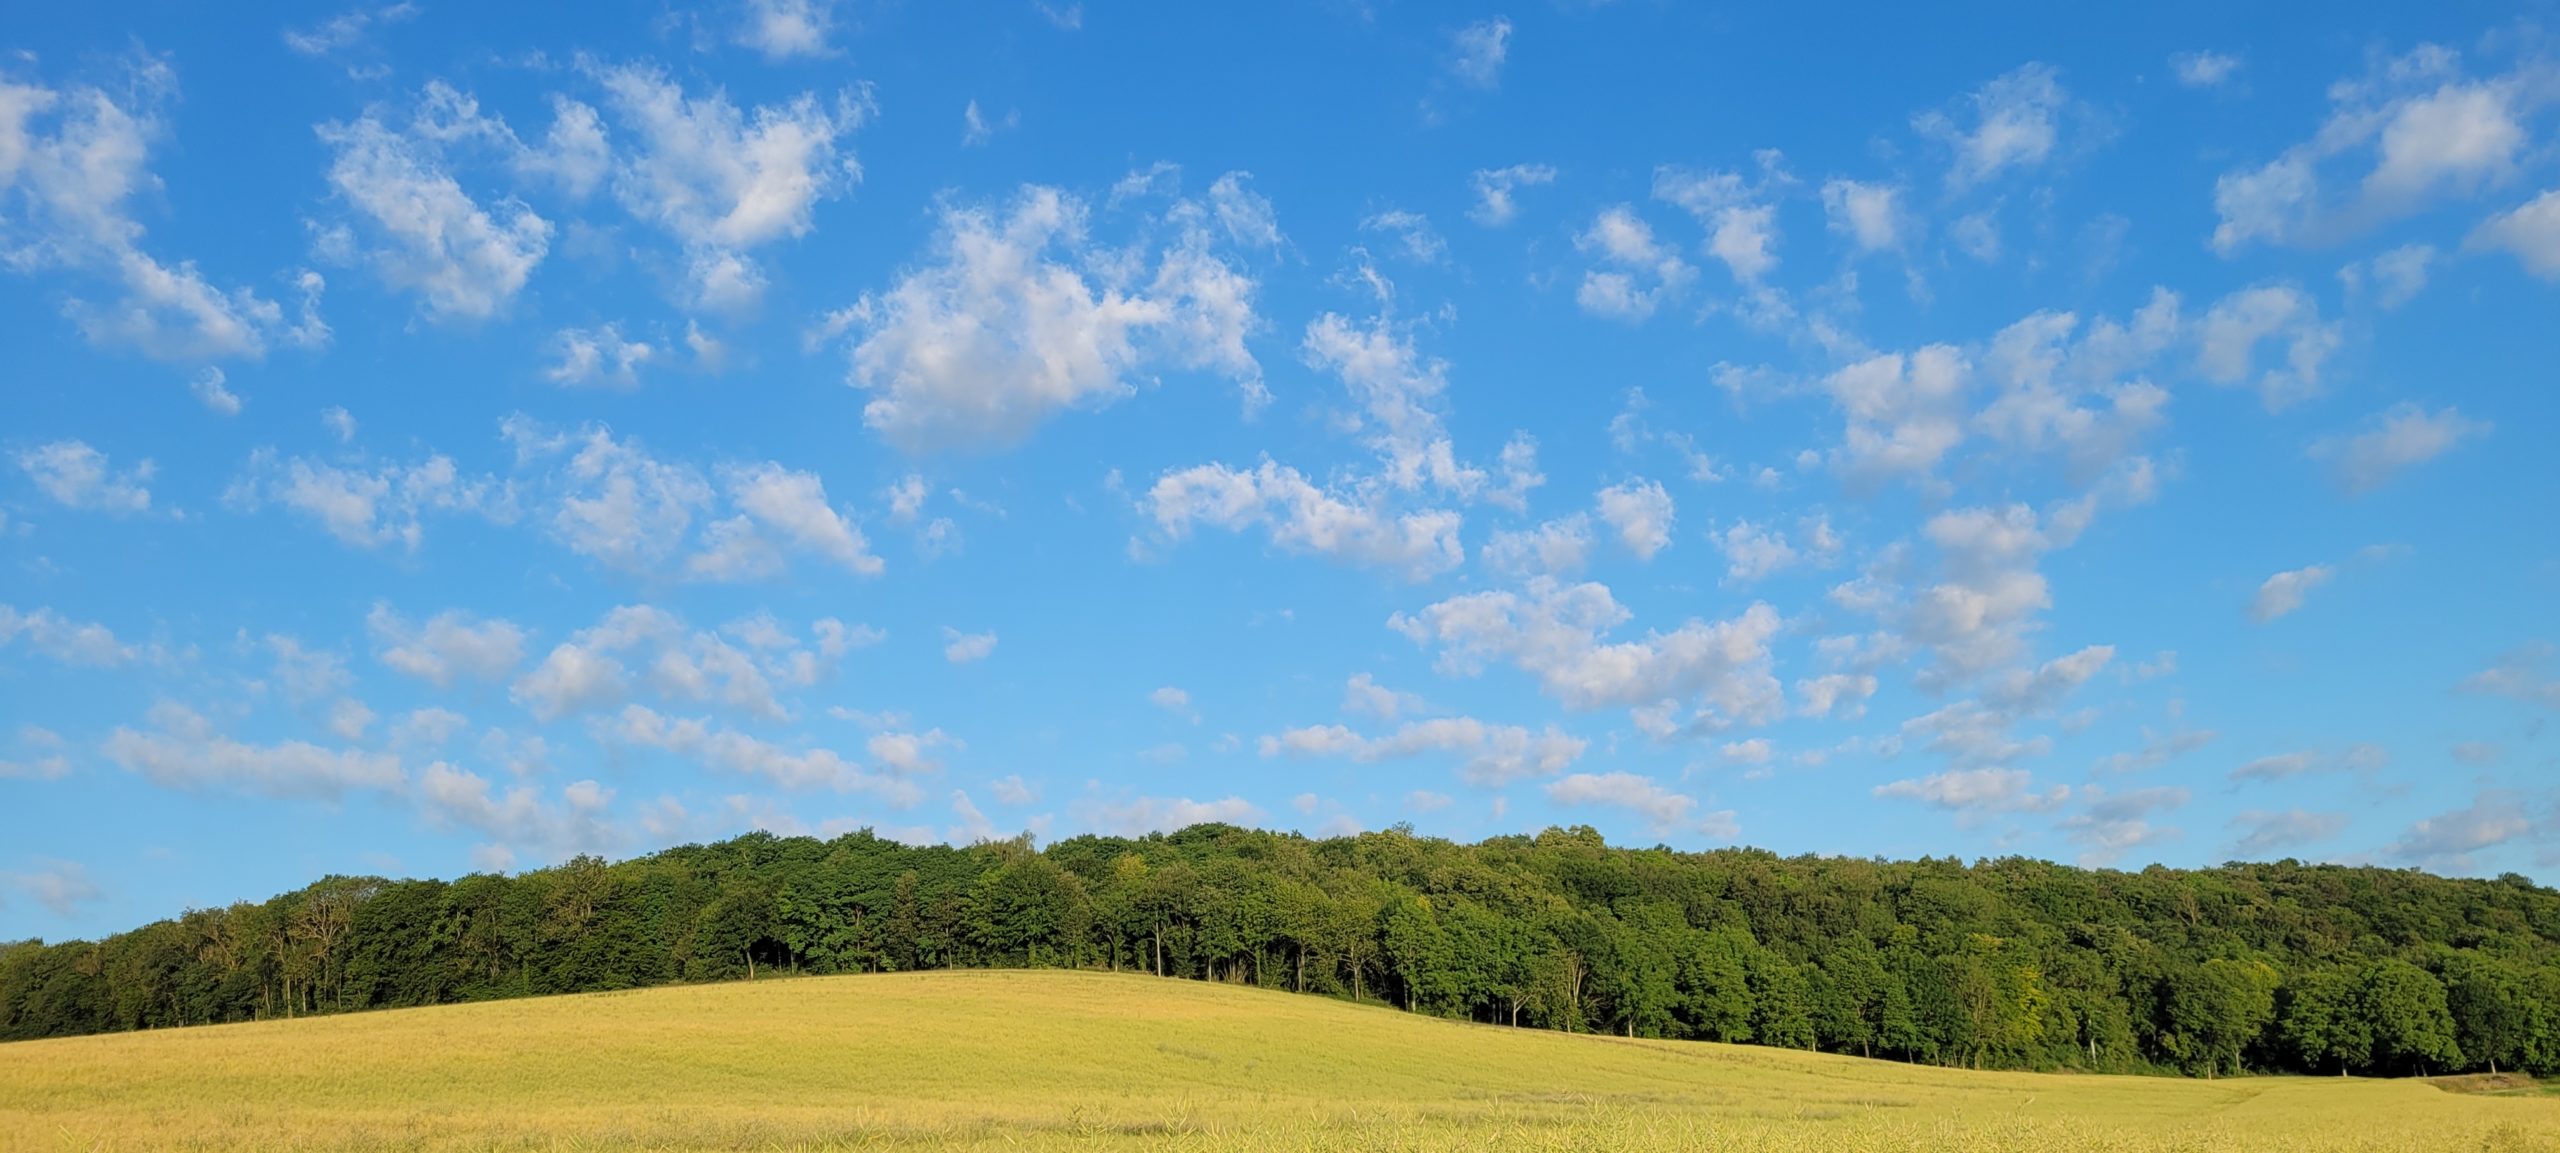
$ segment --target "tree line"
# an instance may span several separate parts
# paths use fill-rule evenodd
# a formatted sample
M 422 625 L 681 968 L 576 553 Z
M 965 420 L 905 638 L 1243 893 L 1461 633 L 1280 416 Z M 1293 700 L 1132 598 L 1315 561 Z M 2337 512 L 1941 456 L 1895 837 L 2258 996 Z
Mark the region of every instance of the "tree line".
M 2286 861 L 2191 870 L 2089 871 L 2031 859 L 1890 861 L 1610 847 L 1587 826 L 1462 845 L 1397 829 L 1329 839 L 1205 824 L 1169 834 L 916 847 L 860 832 L 825 841 L 758 834 L 611 863 L 586 855 L 552 868 L 441 881 L 335 876 L 265 902 L 196 910 L 99 941 L 0 944 L 0 1039 L 21 1039 L 764 976 L 1021 966 L 1120 970 L 1384 1002 L 1415 1012 L 1513 1026 L 1762 1044 L 1967 1067 L 2227 1075 L 2255 1070 L 2403 1076 L 2478 1069 L 2560 1073 L 2560 894 L 2512 874 L 2492 881 Z

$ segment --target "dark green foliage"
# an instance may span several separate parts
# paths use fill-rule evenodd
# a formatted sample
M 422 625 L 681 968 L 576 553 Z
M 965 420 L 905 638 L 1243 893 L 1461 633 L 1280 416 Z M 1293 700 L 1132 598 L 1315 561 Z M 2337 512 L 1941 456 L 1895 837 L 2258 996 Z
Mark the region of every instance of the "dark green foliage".
M 195 911 L 99 942 L 0 944 L 0 1040 L 808 972 L 847 973 L 958 967 L 1085 967 L 1385 1001 L 1416 1012 L 1515 1026 L 1744 1042 L 1977 1067 L 2181 1072 L 2209 1077 L 2259 1069 L 2394 1075 L 2497 1068 L 2560 1074 L 2560 895 L 2515 876 L 2482 881 L 2284 861 L 2193 871 L 2091 872 L 2030 860 L 1900 862 L 1610 848 L 1588 827 L 1458 845 L 1397 829 L 1328 841 L 1212 825 L 1139 839 L 1081 836 L 1037 850 L 1029 839 L 915 848 L 860 832 L 825 841 L 757 834 L 611 864 L 590 856 L 515 876 L 473 875 L 450 882 L 334 877 L 263 903 Z

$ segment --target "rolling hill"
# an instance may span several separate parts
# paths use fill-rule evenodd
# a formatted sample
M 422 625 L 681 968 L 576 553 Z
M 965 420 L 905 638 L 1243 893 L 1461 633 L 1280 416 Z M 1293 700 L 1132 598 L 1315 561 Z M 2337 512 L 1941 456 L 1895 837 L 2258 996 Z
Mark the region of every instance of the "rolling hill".
M 2536 1150 L 2560 1148 L 2560 1098 L 2464 1096 L 2418 1081 L 2275 1077 L 2204 1080 L 1972 1072 L 1773 1049 L 1565 1034 L 1436 1020 L 1365 1005 L 1218 984 L 1083 972 L 960 971 L 684 986 L 0 1045 L 0 1149 L 689 1149 L 693 1148 L 1318 1149 L 2232 1150 Z

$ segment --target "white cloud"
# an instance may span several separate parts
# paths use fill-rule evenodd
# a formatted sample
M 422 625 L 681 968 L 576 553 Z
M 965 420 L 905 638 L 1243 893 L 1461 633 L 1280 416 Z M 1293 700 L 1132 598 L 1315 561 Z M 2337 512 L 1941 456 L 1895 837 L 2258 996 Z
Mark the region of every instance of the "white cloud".
M 1570 577 L 1579 573 L 1587 563 L 1592 544 L 1589 516 L 1578 512 L 1570 517 L 1544 522 L 1532 529 L 1495 531 L 1480 551 L 1484 563 L 1501 574 L 1523 579 L 1534 576 Z
M 1874 695 L 1879 686 L 1878 678 L 1869 673 L 1832 673 L 1796 682 L 1796 690 L 1803 703 L 1799 711 L 1803 716 L 1830 717 L 1836 713 L 1843 719 L 1854 719 L 1864 714 L 1866 701 Z
M 39 858 L 33 871 L 0 874 L 10 889 L 40 904 L 56 915 L 65 918 L 75 917 L 81 905 L 106 901 L 106 892 L 90 878 L 84 865 L 74 862 Z
M 414 625 L 383 602 L 376 602 L 365 621 L 375 645 L 377 659 L 390 668 L 444 688 L 463 678 L 493 681 L 504 679 L 522 660 L 526 634 L 522 628 L 504 619 L 482 619 L 461 610 L 447 610 Z
M 694 96 L 651 65 L 601 69 L 596 74 L 622 124 L 637 138 L 614 169 L 613 192 L 630 214 L 661 227 L 683 246 L 693 307 L 730 311 L 754 305 L 764 283 L 763 273 L 746 252 L 777 240 L 803 236 L 812 229 L 815 205 L 842 194 L 861 179 L 860 165 L 838 142 L 863 124 L 870 111 L 868 91 L 845 89 L 827 106 L 813 93 L 742 112 L 719 87 Z
M 2524 645 L 2503 654 L 2491 666 L 2465 679 L 2459 686 L 2464 692 L 2507 697 L 2560 710 L 2560 678 L 2540 671 L 2556 651 L 2549 643 L 2536 642 Z M 0 638 L 7 635 L 5 607 L 0 607 Z
M 112 468 L 108 456 L 79 440 L 62 440 L 14 453 L 15 462 L 48 497 L 68 508 L 123 515 L 149 512 L 152 498 L 147 486 L 156 469 L 149 459 L 119 473 Z
M 2267 623 L 2301 608 L 2309 591 L 2325 583 L 2333 577 L 2334 569 L 2324 565 L 2313 565 L 2304 568 L 2279 572 L 2267 578 L 2260 586 L 2250 602 L 2247 613 L 2254 622 Z
M 1715 840 L 1732 840 L 1740 834 L 1732 810 L 1699 813 L 1696 798 L 1673 792 L 1651 778 L 1621 771 L 1602 774 L 1574 774 L 1553 782 L 1545 790 L 1551 802 L 1568 807 L 1591 805 L 1629 810 L 1643 819 L 1650 834 L 1661 836 L 1676 832 L 1700 834 Z
M 298 54 L 310 57 L 328 57 L 364 43 L 373 29 L 406 21 L 418 14 L 418 6 L 404 1 L 378 7 L 360 7 L 351 9 L 307 29 L 285 29 L 282 38 L 287 47 Z
M 768 538 L 774 537 L 861 576 L 876 576 L 885 570 L 885 562 L 869 551 L 867 538 L 850 518 L 828 503 L 822 480 L 812 473 L 791 470 L 771 461 L 753 465 L 727 465 L 721 469 L 723 487 L 738 515 L 709 525 L 705 532 L 707 548 L 688 562 L 688 573 L 709 579 L 734 580 L 771 574 L 781 567 L 777 551 Z
M 893 773 L 905 776 L 938 772 L 942 764 L 933 756 L 938 750 L 957 747 L 960 743 L 936 728 L 922 733 L 902 732 L 882 732 L 871 735 L 866 741 L 865 749 L 876 764 Z
M 970 663 L 985 659 L 992 654 L 998 643 L 997 634 L 993 631 L 972 634 L 945 627 L 943 631 L 946 642 L 944 653 L 947 661 L 954 664 Z
M 964 132 L 962 143 L 964 147 L 975 147 L 985 144 L 999 132 L 1014 130 L 1019 125 L 1019 111 L 1009 109 L 1001 119 L 991 121 L 982 113 L 976 99 L 970 99 L 964 109 Z
M 2080 859 L 2084 866 L 2109 866 L 2133 849 L 2179 836 L 2179 830 L 2154 824 L 2154 815 L 2185 806 L 2191 796 L 2187 788 L 2162 786 L 2109 794 L 2092 786 L 2083 795 L 2091 798 L 2082 811 L 2061 822 L 2063 831 L 2073 841 L 2086 847 Z
M 552 343 L 556 362 L 542 371 L 545 379 L 563 386 L 597 386 L 616 389 L 628 389 L 638 387 L 637 369 L 654 358 L 657 350 L 648 342 L 625 340 L 618 324 L 609 322 L 591 329 L 563 328 L 556 333 Z
M 2395 309 L 2416 298 L 2426 287 L 2431 267 L 2440 260 L 2438 251 L 2429 244 L 2408 244 L 2383 252 L 2366 261 L 2351 263 L 2340 270 L 2339 277 L 2352 297 L 2370 286 L 2373 301 L 2384 310 Z
M 2468 807 L 2416 821 L 2384 851 L 2393 859 L 2439 870 L 2467 872 L 2474 868 L 2476 855 L 2522 837 L 2532 828 L 2521 796 L 2493 791 L 2480 793 Z
M 1035 803 L 1039 798 L 1039 791 L 1019 775 L 1015 774 L 989 782 L 989 788 L 999 803 L 1010 806 L 1021 806 Z
M 2322 439 L 2311 446 L 2310 455 L 2330 462 L 2341 485 L 2352 493 L 2364 493 L 2383 486 L 2405 469 L 2437 458 L 2468 440 L 2488 435 L 2492 425 L 2464 417 L 2456 408 L 2447 407 L 2432 413 L 2413 403 L 2404 402 L 2371 418 L 2366 431 L 2349 436 Z
M 325 123 L 316 131 L 332 153 L 327 179 L 335 197 L 362 222 L 363 239 L 345 223 L 319 228 L 317 249 L 324 259 L 368 264 L 393 289 L 417 294 L 430 320 L 481 320 L 504 311 L 548 253 L 554 226 L 512 196 L 484 208 L 447 170 L 435 141 L 394 131 L 370 112 L 351 124 Z
M 1965 127 L 1945 111 L 1929 111 L 1913 118 L 1913 128 L 1920 134 L 1946 143 L 1955 154 L 1948 176 L 1949 186 L 1960 189 L 1982 183 L 2008 170 L 2036 168 L 2052 155 L 2058 141 L 2062 115 L 2069 101 L 2052 66 L 2032 62 L 1993 80 L 1963 99 L 1960 108 L 1971 113 L 1971 128 Z
M 101 746 L 106 758 L 163 786 L 176 788 L 233 787 L 274 796 L 336 797 L 350 791 L 398 789 L 406 779 L 396 756 L 353 749 L 331 749 L 296 740 L 264 745 L 241 743 L 217 732 L 205 717 L 183 706 L 164 701 L 150 709 L 148 731 L 118 726 Z
M 516 415 L 502 423 L 502 433 L 514 444 L 520 464 L 574 450 L 554 481 L 562 488 L 549 517 L 552 534 L 571 550 L 629 572 L 653 569 L 680 548 L 698 514 L 708 512 L 714 496 L 711 486 L 690 466 L 665 464 L 647 454 L 635 440 L 616 440 L 609 429 L 592 425 L 573 434 L 548 434 L 529 419 Z
M 598 740 L 628 747 L 654 748 L 684 757 L 719 771 L 765 779 L 784 789 L 871 793 L 893 806 L 904 807 L 917 803 L 923 795 L 917 786 L 894 775 L 876 774 L 824 747 L 792 749 L 702 719 L 669 716 L 633 703 L 595 725 Z
M 344 407 L 333 406 L 322 411 L 320 417 L 322 425 L 342 444 L 351 443 L 357 433 L 357 421 Z
M 592 627 L 571 635 L 510 686 L 510 696 L 542 720 L 614 707 L 643 687 L 666 700 L 720 704 L 755 718 L 782 719 L 790 714 L 776 694 L 776 685 L 805 686 L 816 682 L 853 643 L 841 623 L 827 617 L 811 628 L 813 644 L 807 648 L 785 634 L 767 638 L 745 629 L 753 651 L 739 648 L 715 632 L 691 629 L 673 615 L 648 605 L 626 605 L 610 610 Z
M 1903 190 L 1897 186 L 1866 183 L 1844 179 L 1833 179 L 1823 183 L 1821 195 L 1831 231 L 1851 240 L 1860 253 L 1899 250 L 1913 225 L 1901 202 Z
M 2289 284 L 2269 284 L 2236 291 L 2216 303 L 2199 325 L 2197 368 L 2206 379 L 2219 385 L 2254 385 L 2268 411 L 2278 412 L 2319 392 L 2322 364 L 2343 343 L 2339 324 L 2321 322 L 2317 303 L 2300 289 Z M 2256 373 L 2258 345 L 2270 341 L 2282 346 L 2283 362 Z
M 1359 223 L 1363 232 L 1385 232 L 1394 237 L 1402 254 L 1416 262 L 1426 264 L 1438 263 L 1447 254 L 1446 242 L 1431 226 L 1427 218 L 1418 213 L 1401 210 L 1387 210 L 1369 215 Z
M 2172 71 L 2178 83 L 2185 87 L 2202 89 L 2219 87 L 2229 82 L 2242 68 L 2242 60 L 2236 55 L 2207 50 L 2178 52 L 2169 59 Z
M 209 410 L 224 416 L 238 416 L 243 407 L 242 399 L 226 387 L 227 376 L 220 367 L 206 366 L 189 379 L 189 392 Z
M 1364 672 L 1347 679 L 1342 707 L 1344 712 L 1356 715 L 1371 715 L 1383 720 L 1393 720 L 1400 716 L 1422 712 L 1426 706 L 1422 698 L 1415 694 L 1390 689 L 1377 683 L 1371 674 Z
M 1633 322 L 1648 319 L 1662 302 L 1695 278 L 1695 271 L 1672 248 L 1657 241 L 1649 225 L 1624 204 L 1604 209 L 1576 240 L 1577 248 L 1599 260 L 1602 266 L 1587 271 L 1577 291 L 1577 303 L 1585 311 L 1598 316 Z
M 1673 499 L 1659 483 L 1638 478 L 1599 491 L 1595 498 L 1598 515 L 1617 532 L 1620 542 L 1641 559 L 1650 560 L 1671 543 L 1675 512 Z
M 65 746 L 63 739 L 52 731 L 33 724 L 20 724 L 16 732 L 16 743 L 29 753 L 27 760 L 0 760 L 0 780 L 58 780 L 71 774 L 70 760 L 62 751 Z
M 2316 812 L 2297 808 L 2279 811 L 2251 810 L 2241 812 L 2229 824 L 2237 832 L 2227 851 L 2235 860 L 2263 859 L 2275 852 L 2331 839 L 2348 827 L 2349 819 L 2345 814 Z
M 2529 273 L 2546 280 L 2560 280 L 2560 189 L 2545 192 L 2523 205 L 2487 220 L 2471 234 L 2465 246 L 2475 249 L 2498 248 L 2514 254 Z
M 1340 757 L 1364 763 L 1436 753 L 1460 754 L 1459 777 L 1470 783 L 1493 788 L 1533 776 L 1552 776 L 1571 766 L 1589 746 L 1587 741 L 1550 726 L 1539 732 L 1518 726 L 1491 724 L 1469 717 L 1441 717 L 1408 722 L 1386 736 L 1367 738 L 1341 725 L 1310 726 L 1262 738 L 1258 745 L 1262 756 Z
M 831 321 L 831 327 L 861 330 L 852 350 L 852 383 L 874 394 L 864 407 L 865 426 L 908 451 L 1005 446 L 1023 440 L 1039 425 L 1068 409 L 1104 407 L 1133 394 L 1147 370 L 1158 367 L 1224 371 L 1252 396 L 1260 392 L 1260 369 L 1243 340 L 1258 324 L 1251 308 L 1256 282 L 1215 251 L 1211 207 L 1179 199 L 1160 221 L 1174 233 L 1171 242 L 1137 256 L 1093 241 L 1084 202 L 1057 189 L 1026 185 L 1006 213 L 956 204 L 943 205 L 931 259 L 882 293 L 866 295 Z M 1239 185 L 1228 185 L 1238 228 L 1251 216 L 1241 205 L 1268 205 Z
M 1140 797 L 1125 801 L 1080 801 L 1069 809 L 1076 823 L 1103 834 L 1132 837 L 1175 830 L 1203 823 L 1224 823 L 1250 826 L 1263 820 L 1264 810 L 1239 797 L 1203 802 L 1185 798 Z
M 0 229 L 0 263 L 24 273 L 58 269 L 83 273 L 111 283 L 120 296 L 104 305 L 78 296 L 67 298 L 62 311 L 94 345 L 177 362 L 261 356 L 272 340 L 298 344 L 325 338 L 326 328 L 311 314 L 301 327 L 287 323 L 281 306 L 245 287 L 225 291 L 210 283 L 191 260 L 167 265 L 143 249 L 145 229 L 132 213 L 132 199 L 159 195 L 162 181 L 148 168 L 150 149 L 166 133 L 159 111 L 176 98 L 176 76 L 159 58 L 142 58 L 119 80 L 125 103 L 94 86 L 62 90 L 0 81 L 0 192 Z
M 1768 183 L 1784 183 L 1784 175 L 1774 173 L 1775 153 L 1763 153 L 1763 160 L 1774 172 L 1758 185 L 1733 172 L 1700 172 L 1665 166 L 1655 173 L 1653 197 L 1681 207 L 1708 229 L 1707 251 L 1726 266 L 1736 282 L 1754 286 L 1779 263 L 1775 251 L 1778 241 L 1775 206 L 1765 199 Z
M 1729 583 L 1747 583 L 1763 579 L 1796 564 L 1802 557 L 1782 533 L 1741 519 L 1719 533 L 1710 532 L 1709 537 L 1725 555 L 1728 563 L 1726 578 Z
M 1967 769 L 1949 769 L 1923 778 L 1899 780 L 1873 788 L 1874 796 L 1917 800 L 1937 808 L 1966 812 L 2049 811 L 2066 803 L 2070 795 L 2069 786 L 2054 786 L 2051 790 L 2037 791 L 2027 770 L 1998 767 L 1983 767 Z
M 2377 63 L 2368 76 L 2331 85 L 2332 114 L 2313 136 L 2261 166 L 2228 171 L 2217 181 L 2214 201 L 2220 220 L 2212 236 L 2213 247 L 2227 255 L 2254 241 L 2291 245 L 2315 245 L 2334 241 L 2416 211 L 2437 198 L 2468 196 L 2506 182 L 2528 140 L 2520 115 L 2541 79 L 2534 64 L 2486 81 L 2465 78 L 2456 54 L 2437 45 L 2423 45 L 2406 55 Z M 2350 193 L 2337 192 L 2345 160 L 2369 156 L 2372 164 Z
M 1843 443 L 1834 453 L 1835 464 L 1854 479 L 1925 478 L 1964 437 L 1963 399 L 1973 370 L 1961 352 L 1948 345 L 1930 345 L 1907 355 L 1899 353 L 1882 354 L 1842 368 L 1823 379 L 1822 386 L 1848 418 Z
M 1524 591 L 1488 591 L 1460 595 L 1426 607 L 1418 615 L 1396 614 L 1388 624 L 1418 644 L 1439 646 L 1438 666 L 1449 674 L 1472 675 L 1494 660 L 1508 663 L 1537 678 L 1543 691 L 1570 708 L 1639 707 L 1695 698 L 1704 724 L 1767 721 L 1783 708 L 1783 692 L 1770 672 L 1769 643 L 1782 623 L 1774 608 L 1756 603 L 1734 618 L 1712 623 L 1691 619 L 1670 632 L 1650 631 L 1640 640 L 1608 641 L 1602 638 L 1633 617 L 1603 585 L 1593 582 L 1568 585 L 1543 577 L 1531 580 Z
M 1174 714 L 1198 719 L 1190 694 L 1181 688 L 1173 686 L 1163 686 L 1150 692 L 1147 698 L 1155 707 Z
M 288 635 L 270 634 L 264 640 L 275 658 L 274 674 L 289 701 L 297 705 L 306 705 L 324 697 L 345 691 L 352 686 L 353 679 L 341 657 L 329 651 L 306 649 L 298 639 Z
M 1398 514 L 1387 510 L 1378 494 L 1358 491 L 1339 492 L 1320 488 L 1299 471 L 1266 459 L 1250 471 L 1212 463 L 1165 474 L 1141 498 L 1141 507 L 1165 536 L 1178 542 L 1200 523 L 1233 531 L 1256 525 L 1266 526 L 1274 544 L 1287 551 L 1317 554 L 1354 564 L 1388 570 L 1419 581 L 1460 566 L 1465 556 L 1457 534 L 1463 518 L 1455 511 L 1434 508 Z
M 833 25 L 833 0 L 745 0 L 743 18 L 737 33 L 737 43 L 755 49 L 773 61 L 800 57 L 822 57 L 832 53 L 827 41 Z
M 1540 164 L 1520 164 L 1497 169 L 1479 169 L 1471 175 L 1471 183 L 1476 195 L 1476 205 L 1469 213 L 1470 219 L 1485 227 L 1502 227 L 1516 218 L 1518 213 L 1517 191 L 1522 188 L 1547 186 L 1555 181 L 1558 172 L 1552 166 Z
M 1452 55 L 1449 62 L 1450 71 L 1461 82 L 1475 87 L 1490 89 L 1498 86 L 1501 70 L 1507 58 L 1512 25 L 1506 17 L 1497 16 L 1462 27 L 1452 35 Z
M 272 449 L 254 450 L 242 474 L 225 490 L 224 503 L 247 513 L 274 502 L 312 520 L 343 543 L 369 549 L 392 543 L 412 552 L 423 542 L 424 520 L 427 514 L 473 515 L 498 523 L 510 523 L 517 515 L 513 488 L 491 476 L 465 476 L 451 458 L 435 453 L 412 465 L 354 459 L 346 467 L 298 456 L 279 463 Z
M 119 641 L 105 625 L 68 619 L 46 607 L 24 612 L 0 602 L 0 646 L 5 646 L 24 636 L 31 648 L 54 660 L 70 665 L 106 668 L 126 663 L 140 656 L 138 650 Z

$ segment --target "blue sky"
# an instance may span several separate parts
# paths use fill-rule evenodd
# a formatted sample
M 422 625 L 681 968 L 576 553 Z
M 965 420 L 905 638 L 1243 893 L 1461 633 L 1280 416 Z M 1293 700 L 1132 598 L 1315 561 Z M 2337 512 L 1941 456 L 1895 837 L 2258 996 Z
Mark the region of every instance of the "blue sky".
M 0 74 L 0 937 L 89 935 L 346 871 L 448 876 L 767 830 L 824 835 L 866 825 L 912 841 L 1143 831 L 1214 819 L 1326 834 L 1395 824 L 1464 839 L 1584 822 L 1623 842 L 1887 856 L 2027 854 L 2118 868 L 2285 856 L 2560 878 L 2560 533 L 2560 398 L 2560 55 L 2542 29 L 2551 9 L 2181 6 L 2118 16 L 2074 6 L 1879 7 L 1845 19 L 1661 4 L 1122 6 L 758 1 L 693 5 L 321 5 L 255 20 L 199 5 L 51 6 L 12 17 Z

